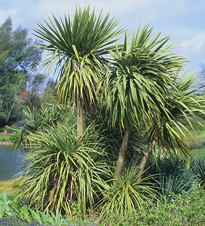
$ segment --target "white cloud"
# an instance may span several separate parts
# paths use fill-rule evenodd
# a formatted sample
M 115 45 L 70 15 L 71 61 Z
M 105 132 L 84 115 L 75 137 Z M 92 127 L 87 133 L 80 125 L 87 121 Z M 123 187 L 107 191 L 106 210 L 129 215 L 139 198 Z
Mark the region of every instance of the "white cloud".
M 181 51 L 182 55 L 186 57 L 187 59 L 191 61 L 194 66 L 200 66 L 198 65 L 202 62 L 205 62 L 205 31 L 200 33 L 199 33 L 193 36 L 191 39 L 183 41 L 180 45 L 181 49 Z
M 134 29 L 137 26 L 141 23 L 143 25 L 149 23 L 151 27 L 154 26 L 154 32 L 158 33 L 162 31 L 162 37 L 169 35 L 171 36 L 170 42 L 180 42 L 180 49 L 177 50 L 180 54 L 186 57 L 195 65 L 199 65 L 201 61 L 205 62 L 204 55 L 205 46 L 204 42 L 205 30 L 205 17 L 204 13 L 205 7 L 205 0 L 199 0 L 195 1 L 191 0 L 143 0 L 83 0 L 8 0 L 1 0 L 0 19 L 0 24 L 4 22 L 8 16 L 12 16 L 13 23 L 15 28 L 21 24 L 23 27 L 30 28 L 35 26 L 38 21 L 43 23 L 43 18 L 47 20 L 47 15 L 51 16 L 51 13 L 58 17 L 68 13 L 72 16 L 75 11 L 76 5 L 83 7 L 90 5 L 92 9 L 94 6 L 98 13 L 102 8 L 105 14 L 110 12 L 112 18 L 114 15 L 117 20 L 121 21 L 121 25 L 131 33 Z
M 19 9 L 6 10 L 8 11 L 0 9 L 0 24 L 4 23 L 7 18 L 9 17 L 13 18 L 13 17 L 16 13 L 18 10 Z

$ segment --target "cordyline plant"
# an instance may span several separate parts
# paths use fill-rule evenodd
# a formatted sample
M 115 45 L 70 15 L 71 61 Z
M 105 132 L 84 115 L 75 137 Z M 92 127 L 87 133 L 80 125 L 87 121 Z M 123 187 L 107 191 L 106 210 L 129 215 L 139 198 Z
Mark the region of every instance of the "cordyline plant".
M 46 26 L 45 26 L 38 22 L 38 28 L 34 29 L 34 35 L 46 42 L 42 43 L 37 43 L 38 48 L 46 50 L 49 52 L 48 58 L 42 62 L 41 67 L 47 69 L 48 71 L 55 62 L 56 69 L 55 72 L 59 71 L 58 77 L 59 81 L 57 85 L 58 89 L 58 96 L 63 103 L 70 103 L 71 101 L 77 105 L 77 138 L 79 139 L 83 133 L 83 111 L 85 103 L 94 103 L 96 98 L 96 85 L 98 82 L 99 76 L 98 69 L 98 65 L 102 66 L 107 60 L 105 57 L 109 50 L 115 49 L 111 45 L 116 41 L 115 37 L 123 31 L 116 28 L 118 24 L 113 18 L 109 19 L 109 13 L 103 18 L 102 10 L 97 17 L 95 10 L 91 11 L 89 6 L 83 10 L 79 7 L 77 9 L 72 20 L 69 15 L 58 20 L 54 15 L 52 19 L 49 18 L 48 23 L 45 19 Z
M 106 114 L 109 124 L 113 127 L 117 126 L 125 130 L 125 132 L 119 152 L 115 173 L 116 182 L 114 182 L 115 188 L 119 182 L 124 164 L 124 160 L 127 149 L 128 138 L 134 127 L 140 131 L 141 126 L 145 126 L 148 122 L 152 122 L 162 110 L 169 118 L 169 114 L 164 106 L 165 98 L 164 98 L 169 86 L 172 81 L 172 75 L 183 62 L 183 58 L 175 56 L 171 51 L 174 45 L 166 45 L 170 37 L 159 39 L 160 33 L 153 37 L 153 29 L 148 27 L 148 25 L 141 29 L 138 29 L 136 34 L 134 32 L 129 45 L 129 36 L 126 32 L 123 47 L 116 44 L 116 48 L 115 52 L 109 51 L 113 58 L 113 61 L 110 68 L 110 74 L 107 78 L 103 78 L 103 82 L 100 84 L 104 89 L 104 96 L 103 97 L 106 101 Z M 157 142 L 158 138 L 154 136 L 153 142 Z
M 204 127 L 200 122 L 198 115 L 204 115 L 205 111 L 204 107 L 205 101 L 204 95 L 197 95 L 196 92 L 200 87 L 197 81 L 196 74 L 189 74 L 189 72 L 185 72 L 182 76 L 179 76 L 179 71 L 177 71 L 173 82 L 169 87 L 169 92 L 165 95 L 165 99 L 164 106 L 168 110 L 169 114 L 165 114 L 162 110 L 152 122 L 148 131 L 146 135 L 147 137 L 148 150 L 144 154 L 138 173 L 141 174 L 144 170 L 145 165 L 149 155 L 157 143 L 159 148 L 166 149 L 172 158 L 172 154 L 180 154 L 183 160 L 189 160 L 193 155 L 191 151 L 185 141 L 185 136 L 184 131 L 189 132 L 185 125 L 189 125 L 193 130 L 193 122 L 198 124 Z M 137 179 L 140 180 L 141 176 Z
M 29 148 L 29 152 L 24 155 L 22 165 L 23 170 L 19 173 L 18 177 L 13 184 L 15 199 L 26 197 L 30 200 L 29 205 L 31 206 L 35 204 L 42 210 L 49 209 L 55 212 L 64 208 L 71 214 L 71 207 L 74 202 L 77 202 L 84 216 L 88 207 L 92 210 L 96 194 L 96 187 L 99 181 L 101 180 L 96 172 L 98 170 L 104 171 L 95 166 L 96 158 L 95 156 L 100 156 L 103 152 L 103 141 L 99 139 L 96 143 L 97 131 L 92 131 L 92 128 L 88 127 L 84 132 L 82 138 L 84 142 L 80 145 L 76 135 L 75 124 L 72 124 L 72 114 L 69 121 L 45 127 L 42 130 L 31 132 L 27 135 L 29 143 L 25 148 Z M 80 160 L 84 167 L 79 167 L 76 160 Z

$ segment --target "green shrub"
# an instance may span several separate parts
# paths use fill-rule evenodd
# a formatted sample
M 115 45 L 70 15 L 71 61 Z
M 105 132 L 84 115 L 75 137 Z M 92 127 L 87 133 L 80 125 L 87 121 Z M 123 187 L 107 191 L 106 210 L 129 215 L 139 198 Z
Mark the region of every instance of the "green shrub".
M 4 135 L 0 136 L 0 141 L 10 141 L 8 140 L 12 141 L 16 139 L 19 135 L 19 133 L 17 132 L 12 132 L 14 133 L 10 133 L 9 135 Z
M 4 212 L 3 218 L 0 218 L 0 225 L 4 226 L 5 225 L 19 225 L 23 226 L 38 225 L 44 226 L 45 225 L 54 226 L 58 225 L 60 226 L 73 225 L 95 226 L 93 225 L 105 226 L 109 226 L 113 225 L 124 226 L 130 225 L 131 226 L 142 226 L 163 225 L 167 226 L 171 225 L 175 226 L 184 225 L 205 225 L 205 214 L 204 216 L 205 208 L 204 202 L 205 198 L 205 189 L 197 189 L 189 194 L 182 192 L 182 195 L 177 195 L 171 194 L 170 199 L 167 203 L 162 203 L 158 202 L 157 205 L 150 206 L 147 202 L 142 202 L 141 205 L 142 207 L 140 211 L 129 211 L 125 212 L 124 216 L 117 214 L 109 214 L 106 218 L 99 222 L 99 218 L 91 219 L 89 221 L 89 216 L 86 221 L 84 221 L 77 219 L 80 215 L 80 209 L 76 203 L 73 207 L 74 212 L 77 218 L 73 220 L 69 219 L 70 218 L 63 219 L 62 214 L 57 211 L 55 215 L 50 211 L 41 212 L 35 207 L 31 209 L 28 207 L 26 198 L 24 199 L 17 203 L 16 204 L 12 198 L 12 195 L 4 194 L 0 194 L 0 200 L 4 196 L 5 201 L 8 205 L 12 213 Z
M 19 132 L 12 132 L 11 134 L 10 132 L 9 139 L 11 141 L 15 141 L 19 136 Z
M 1 136 L 0 137 L 0 141 L 8 141 L 9 140 L 9 136 L 7 135 L 3 135 Z
M 0 133 L 4 132 L 5 128 L 3 127 L 0 128 Z M 1 123 L 1 119 L 0 121 Z
M 205 141 L 201 141 L 197 142 L 194 142 L 189 145 L 189 147 L 191 150 L 200 149 L 205 149 Z
M 196 150 L 192 150 L 196 158 L 205 158 L 205 149 L 194 149 Z
M 13 186 L 17 189 L 15 194 L 17 198 L 28 197 L 31 199 L 30 205 L 38 205 L 39 209 L 42 210 L 48 208 L 53 211 L 57 209 L 62 210 L 64 209 L 71 214 L 70 207 L 75 200 L 79 205 L 84 216 L 85 216 L 87 208 L 92 209 L 96 196 L 97 186 L 100 180 L 97 171 L 103 172 L 104 168 L 100 169 L 100 165 L 96 166 L 97 162 L 96 159 L 103 154 L 104 150 L 102 141 L 99 139 L 95 142 L 95 136 L 97 132 L 93 130 L 92 125 L 87 128 L 81 138 L 83 142 L 77 140 L 75 126 L 70 121 L 64 124 L 60 123 L 43 129 L 34 133 L 30 133 L 28 139 L 30 142 L 29 150 L 23 157 L 23 171 L 19 173 L 19 178 L 14 182 Z M 78 160 L 82 163 L 83 167 L 78 166 Z M 17 192 L 19 188 L 21 192 Z

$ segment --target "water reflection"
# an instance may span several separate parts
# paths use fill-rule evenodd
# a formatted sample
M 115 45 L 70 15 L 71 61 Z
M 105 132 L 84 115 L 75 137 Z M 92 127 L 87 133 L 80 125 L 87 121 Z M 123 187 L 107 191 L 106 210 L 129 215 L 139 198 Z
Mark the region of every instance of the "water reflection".
M 16 154 L 15 152 L 14 154 L 14 148 L 6 146 L 0 146 L 0 181 L 5 180 L 12 179 L 12 177 L 20 171 L 19 166 L 20 166 L 21 158 L 22 153 L 21 153 L 17 150 Z

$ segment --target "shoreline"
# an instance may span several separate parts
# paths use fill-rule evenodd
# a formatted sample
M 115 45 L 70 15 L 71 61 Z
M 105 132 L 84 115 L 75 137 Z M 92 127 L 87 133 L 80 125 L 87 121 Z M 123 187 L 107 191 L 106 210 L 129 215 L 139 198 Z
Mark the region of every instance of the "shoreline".
M 10 141 L 0 141 L 0 146 L 12 146 L 14 144 Z
M 12 183 L 16 178 L 12 178 L 12 179 L 0 181 L 0 194 L 4 192 L 5 190 L 7 193 L 11 193 L 12 191 L 11 185 Z

